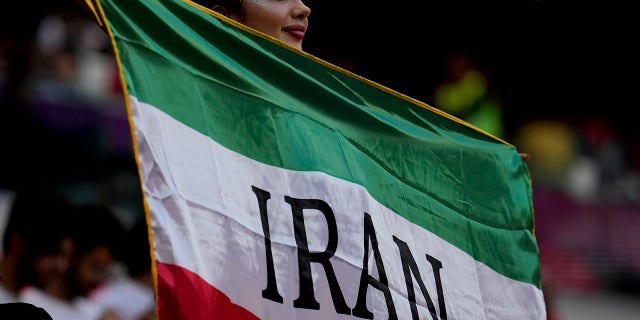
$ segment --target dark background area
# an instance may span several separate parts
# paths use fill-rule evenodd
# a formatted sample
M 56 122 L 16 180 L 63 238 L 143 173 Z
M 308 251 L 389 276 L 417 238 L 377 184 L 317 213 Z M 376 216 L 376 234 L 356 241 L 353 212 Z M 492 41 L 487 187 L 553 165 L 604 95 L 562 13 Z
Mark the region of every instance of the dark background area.
M 515 126 L 523 120 L 533 117 L 575 117 L 596 115 L 613 119 L 623 131 L 634 124 L 625 111 L 633 111 L 632 98 L 637 80 L 634 76 L 639 72 L 637 41 L 638 22 L 634 17 L 631 2 L 542 0 L 480 1 L 468 0 L 393 2 L 326 0 L 311 0 L 310 26 L 305 43 L 305 50 L 329 62 L 350 59 L 356 67 L 356 73 L 419 100 L 430 103 L 430 93 L 444 74 L 447 54 L 462 50 L 472 54 L 480 67 L 487 72 L 493 84 L 499 88 L 505 99 L 507 124 Z M 16 40 L 19 46 L 28 44 L 41 17 L 45 14 L 62 8 L 79 9 L 74 0 L 52 0 L 35 3 L 26 1 L 7 3 L 1 11 L 0 38 Z M 639 130 L 627 130 L 631 135 Z
M 368 1 L 316 1 L 312 13 L 309 40 L 305 43 L 307 50 L 330 61 L 344 54 L 354 59 L 359 74 L 429 104 L 434 87 L 444 76 L 447 55 L 460 50 L 470 53 L 481 69 L 487 73 L 491 82 L 500 92 L 504 100 L 505 123 L 512 134 L 519 124 L 531 118 L 547 117 L 573 119 L 595 116 L 611 119 L 626 134 L 638 135 L 632 118 L 626 114 L 633 109 L 633 93 L 638 82 L 633 75 L 638 73 L 638 51 L 636 44 L 637 28 L 628 5 L 602 1 L 538 1 L 524 0 L 502 1 L 453 1 L 386 2 L 374 4 Z

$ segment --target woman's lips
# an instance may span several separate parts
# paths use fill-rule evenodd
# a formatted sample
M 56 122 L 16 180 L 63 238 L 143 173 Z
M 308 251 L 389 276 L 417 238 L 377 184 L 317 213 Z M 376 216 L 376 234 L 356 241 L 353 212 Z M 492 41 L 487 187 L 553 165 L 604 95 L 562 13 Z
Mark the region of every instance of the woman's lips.
M 300 25 L 292 25 L 294 26 L 289 26 L 282 29 L 284 31 L 290 34 L 299 39 L 303 39 L 305 35 L 305 27 Z

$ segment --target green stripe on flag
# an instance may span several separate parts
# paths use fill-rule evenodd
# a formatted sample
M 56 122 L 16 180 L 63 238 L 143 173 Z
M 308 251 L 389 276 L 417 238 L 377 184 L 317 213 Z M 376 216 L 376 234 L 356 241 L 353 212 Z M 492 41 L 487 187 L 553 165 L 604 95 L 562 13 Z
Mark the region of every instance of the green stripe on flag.
M 493 269 L 509 277 L 539 286 L 538 248 L 533 233 L 533 214 L 529 173 L 513 146 L 386 88 L 343 71 L 307 54 L 299 53 L 221 20 L 183 2 L 172 0 L 150 1 L 105 1 L 103 5 L 120 61 L 129 94 L 162 110 L 176 119 L 230 149 L 261 162 L 291 170 L 318 171 L 361 185 L 378 201 L 398 214 L 453 244 Z

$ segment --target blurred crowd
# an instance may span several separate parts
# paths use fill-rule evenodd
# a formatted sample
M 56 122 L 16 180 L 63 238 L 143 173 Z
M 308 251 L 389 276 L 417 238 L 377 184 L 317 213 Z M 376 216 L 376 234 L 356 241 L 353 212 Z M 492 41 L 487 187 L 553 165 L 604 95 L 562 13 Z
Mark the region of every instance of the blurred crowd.
M 2 249 L 0 263 L 0 303 L 25 302 L 43 308 L 55 319 L 84 320 L 140 320 L 155 319 L 155 302 L 151 266 L 151 254 L 146 220 L 140 219 L 130 226 L 126 227 L 109 206 L 97 203 L 74 203 L 63 193 L 51 189 L 30 188 L 17 191 L 11 198 L 2 234 Z
M 0 159 L 0 232 L 4 237 L 1 263 L 0 301 L 31 301 L 56 314 L 83 314 L 77 317 L 59 317 L 65 319 L 151 319 L 154 300 L 150 279 L 150 254 L 138 176 L 131 143 L 131 135 L 116 64 L 107 35 L 75 7 L 63 7 L 39 18 L 34 33 L 19 41 L 0 39 L 0 145 L 5 151 Z M 610 290 L 636 294 L 640 293 L 640 195 L 640 140 L 634 129 L 620 128 L 606 118 L 597 116 L 561 118 L 538 117 L 505 127 L 504 114 L 514 105 L 505 103 L 490 76 L 473 61 L 474 56 L 461 52 L 451 52 L 446 63 L 447 72 L 437 80 L 427 103 L 463 119 L 485 131 L 513 143 L 521 151 L 532 155 L 528 163 L 532 178 L 537 239 L 539 243 L 544 286 L 551 297 L 556 291 L 571 290 L 585 291 Z M 330 61 L 357 73 L 357 58 L 341 56 Z
M 155 319 L 155 302 L 151 270 L 151 253 L 141 194 L 131 142 L 131 135 L 116 65 L 108 37 L 70 1 L 68 5 L 52 10 L 38 18 L 32 34 L 0 38 L 0 144 L 5 151 L 0 160 L 0 236 L 3 240 L 0 256 L 0 303 L 25 302 L 44 308 L 54 319 L 85 320 L 132 320 Z
M 640 136 L 637 131 L 633 134 L 627 134 L 634 129 L 617 127 L 608 117 L 588 115 L 577 115 L 559 118 L 541 117 L 526 119 L 510 132 L 506 131 L 503 116 L 505 106 L 500 90 L 485 71 L 481 69 L 470 54 L 463 52 L 453 52 L 448 57 L 445 76 L 432 94 L 433 104 L 491 134 L 513 143 L 520 151 L 532 155 L 527 162 L 532 180 L 535 229 L 540 251 L 543 285 L 550 298 L 557 292 L 578 292 L 589 293 L 604 291 L 635 295 L 640 294 L 640 235 L 636 231 L 640 220 Z

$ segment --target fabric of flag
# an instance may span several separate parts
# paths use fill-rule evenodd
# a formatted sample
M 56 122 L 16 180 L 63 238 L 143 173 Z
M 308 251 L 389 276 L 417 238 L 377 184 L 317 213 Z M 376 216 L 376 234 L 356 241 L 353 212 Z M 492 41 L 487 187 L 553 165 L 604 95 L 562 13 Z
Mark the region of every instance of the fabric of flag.
M 159 320 L 191 319 L 546 319 L 540 280 L 540 264 L 534 230 L 531 182 L 528 170 L 515 147 L 441 111 L 298 50 L 185 0 L 85 0 L 110 36 L 121 73 L 150 229 Z

